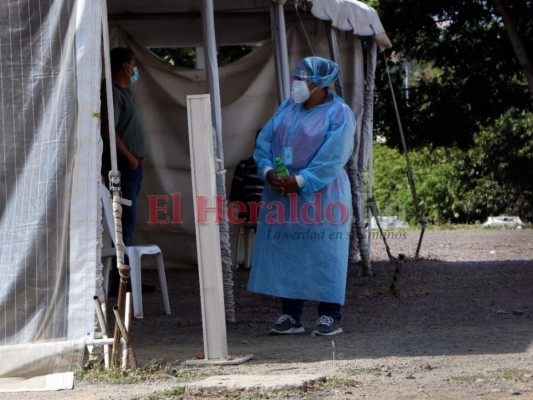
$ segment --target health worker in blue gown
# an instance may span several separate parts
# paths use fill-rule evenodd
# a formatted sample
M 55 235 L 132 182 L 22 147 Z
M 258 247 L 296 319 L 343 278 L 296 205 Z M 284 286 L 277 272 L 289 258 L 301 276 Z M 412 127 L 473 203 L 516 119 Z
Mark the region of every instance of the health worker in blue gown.
M 341 306 L 344 302 L 347 272 L 350 224 L 352 212 L 350 184 L 344 168 L 353 151 L 356 122 L 352 111 L 338 95 L 328 91 L 339 75 L 339 66 L 332 61 L 319 57 L 308 57 L 301 60 L 294 71 L 290 98 L 284 101 L 259 134 L 254 155 L 259 174 L 266 182 L 263 194 L 248 286 L 250 291 L 282 298 L 282 314 L 271 330 L 271 334 L 290 334 L 306 332 L 301 321 L 305 300 L 318 301 L 318 316 L 313 333 L 320 335 L 334 335 L 341 332 Z M 289 177 L 280 177 L 276 172 L 275 157 L 280 157 L 289 172 Z

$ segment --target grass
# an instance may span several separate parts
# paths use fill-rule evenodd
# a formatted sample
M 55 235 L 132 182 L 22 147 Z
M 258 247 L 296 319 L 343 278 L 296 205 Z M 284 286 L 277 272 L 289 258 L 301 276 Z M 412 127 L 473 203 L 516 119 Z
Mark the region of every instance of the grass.
M 103 382 L 111 384 L 133 384 L 150 380 L 159 380 L 163 379 L 174 378 L 180 381 L 185 381 L 197 378 L 198 374 L 183 366 L 170 364 L 160 360 L 153 360 L 148 366 L 124 371 L 119 367 L 114 367 L 107 369 L 100 365 L 87 369 L 77 369 L 74 374 L 76 380 L 90 382 Z
M 348 378 L 332 377 L 328 377 L 325 382 L 318 382 L 319 387 L 336 389 L 350 387 L 357 387 L 363 385 L 363 383 L 357 380 Z
M 452 381 L 453 380 L 460 382 L 465 382 L 467 383 L 474 382 L 479 379 L 487 379 L 487 376 L 480 374 L 475 374 L 473 375 L 467 375 L 452 377 Z
M 382 374 L 382 370 L 380 368 L 376 367 L 370 368 L 356 368 L 347 370 L 346 373 L 350 375 L 367 375 L 379 376 Z
M 172 389 L 166 390 L 162 392 L 158 393 L 154 393 L 147 396 L 148 397 L 143 397 L 143 400 L 164 400 L 178 396 L 184 395 L 186 390 L 184 386 L 180 386 Z M 130 400 L 138 400 L 138 398 L 133 398 Z
M 469 224 L 457 224 L 445 223 L 443 224 L 428 224 L 426 227 L 427 230 L 489 230 L 513 230 L 516 228 L 506 227 L 491 227 L 485 226 L 481 223 Z M 522 226 L 522 229 L 533 229 L 533 224 L 524 223 Z M 409 227 L 408 231 L 414 230 L 412 231 L 420 230 L 420 225 L 414 225 Z
M 531 375 L 532 371 L 523 370 L 517 369 L 502 369 L 491 372 L 488 372 L 485 374 L 463 375 L 463 376 L 452 377 L 453 380 L 460 382 L 474 382 L 479 379 L 488 380 L 498 380 L 515 381 L 526 380 L 525 375 L 527 374 Z
M 524 375 L 528 374 L 531 375 L 533 371 L 529 371 L 517 369 L 504 369 L 496 371 L 495 376 L 497 379 L 510 380 L 518 380 L 525 379 Z

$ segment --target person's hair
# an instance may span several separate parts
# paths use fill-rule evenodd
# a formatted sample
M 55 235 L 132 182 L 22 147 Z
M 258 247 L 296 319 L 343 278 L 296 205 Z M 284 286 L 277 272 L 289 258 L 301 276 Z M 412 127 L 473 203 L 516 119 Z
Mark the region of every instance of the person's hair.
M 111 50 L 110 54 L 111 72 L 113 74 L 117 72 L 122 68 L 123 64 L 128 63 L 133 59 L 133 52 L 128 48 L 118 47 Z

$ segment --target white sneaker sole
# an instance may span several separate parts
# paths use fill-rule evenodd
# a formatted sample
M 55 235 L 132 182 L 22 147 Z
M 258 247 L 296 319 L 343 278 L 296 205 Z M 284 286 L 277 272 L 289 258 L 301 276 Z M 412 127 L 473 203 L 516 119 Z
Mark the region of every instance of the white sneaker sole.
M 290 330 L 283 331 L 279 331 L 273 328 L 270 331 L 271 334 L 279 335 L 290 334 L 298 334 L 305 333 L 305 328 L 303 327 L 299 327 L 295 328 L 291 328 Z
M 335 330 L 331 332 L 326 333 L 322 333 L 317 330 L 314 330 L 313 333 L 314 335 L 325 336 L 330 336 L 338 334 L 343 332 L 343 331 L 342 327 L 340 327 Z

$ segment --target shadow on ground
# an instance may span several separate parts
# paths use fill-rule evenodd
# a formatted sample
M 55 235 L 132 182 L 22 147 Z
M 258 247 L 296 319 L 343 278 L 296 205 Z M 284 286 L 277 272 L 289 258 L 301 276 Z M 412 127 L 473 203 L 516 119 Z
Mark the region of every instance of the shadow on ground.
M 303 323 L 308 333 L 295 336 L 268 336 L 268 330 L 279 314 L 280 305 L 277 299 L 246 292 L 248 271 L 240 269 L 234 272 L 234 290 L 236 322 L 228 324 L 228 351 L 230 355 L 254 354 L 253 363 L 312 362 L 326 360 L 374 358 L 396 356 L 429 356 L 516 353 L 525 352 L 533 341 L 533 263 L 529 261 L 447 262 L 431 260 L 404 263 L 397 284 L 399 296 L 392 296 L 389 291 L 394 268 L 389 262 L 377 262 L 373 264 L 375 277 L 360 277 L 360 270 L 351 270 L 349 274 L 343 324 L 344 334 L 333 337 L 310 337 L 316 314 L 316 304 L 310 301 L 306 306 Z M 198 272 L 194 270 L 168 270 L 167 277 L 173 315 L 162 315 L 163 306 L 160 291 L 144 296 L 145 318 L 134 322 L 133 328 L 135 353 L 141 364 L 157 358 L 172 362 L 201 357 L 203 350 Z M 143 272 L 143 281 L 157 286 L 157 273 L 150 270 Z

